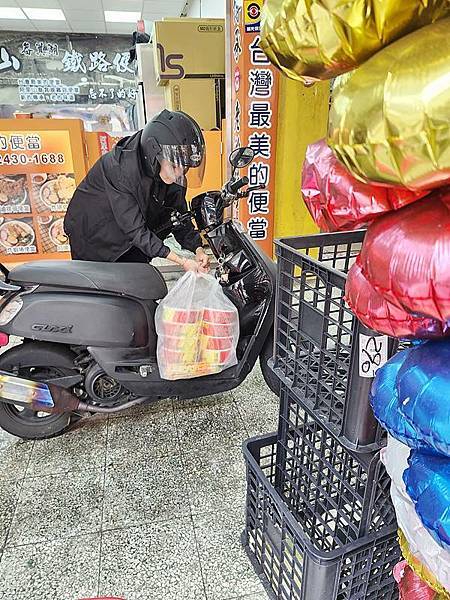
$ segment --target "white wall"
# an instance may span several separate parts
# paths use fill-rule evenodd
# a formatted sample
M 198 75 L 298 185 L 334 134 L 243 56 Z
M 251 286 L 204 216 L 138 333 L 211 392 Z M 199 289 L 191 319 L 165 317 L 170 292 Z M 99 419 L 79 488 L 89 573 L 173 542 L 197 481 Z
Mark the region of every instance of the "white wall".
M 225 18 L 225 0 L 189 0 L 189 7 L 187 16 L 190 17 L 215 18 Z

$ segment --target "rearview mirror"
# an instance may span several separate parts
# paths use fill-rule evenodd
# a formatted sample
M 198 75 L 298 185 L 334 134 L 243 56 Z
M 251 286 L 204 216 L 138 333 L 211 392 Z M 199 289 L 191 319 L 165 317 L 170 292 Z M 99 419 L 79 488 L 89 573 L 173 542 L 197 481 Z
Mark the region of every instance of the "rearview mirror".
M 255 153 L 253 149 L 249 147 L 242 147 L 234 150 L 230 155 L 229 160 L 232 166 L 236 169 L 240 169 L 245 167 L 252 162 L 255 155 Z

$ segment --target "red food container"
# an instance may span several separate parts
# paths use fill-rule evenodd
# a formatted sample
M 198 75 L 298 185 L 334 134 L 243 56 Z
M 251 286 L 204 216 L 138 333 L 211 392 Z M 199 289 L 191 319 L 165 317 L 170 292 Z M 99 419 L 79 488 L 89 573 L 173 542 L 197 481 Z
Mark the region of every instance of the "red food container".
M 202 328 L 203 334 L 207 336 L 220 338 L 221 337 L 230 337 L 233 335 L 233 331 L 234 327 L 233 324 L 227 324 L 211 323 L 205 321 Z
M 234 311 L 219 310 L 209 309 L 205 309 L 203 315 L 203 320 L 210 323 L 225 324 L 231 324 L 236 320 L 236 316 Z
M 205 341 L 206 339 L 205 345 L 206 349 L 211 350 L 222 350 L 231 348 L 233 345 L 233 341 L 232 337 L 209 337 L 205 336 Z

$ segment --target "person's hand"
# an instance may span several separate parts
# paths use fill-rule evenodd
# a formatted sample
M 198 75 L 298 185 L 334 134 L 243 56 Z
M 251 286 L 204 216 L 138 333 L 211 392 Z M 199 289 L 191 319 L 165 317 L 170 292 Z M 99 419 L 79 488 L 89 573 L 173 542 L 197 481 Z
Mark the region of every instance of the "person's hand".
M 184 259 L 182 266 L 184 270 L 184 271 L 189 272 L 189 271 L 198 272 L 200 268 L 200 266 L 198 262 L 194 260 L 190 259 Z
M 210 259 L 208 255 L 204 252 L 203 248 L 198 248 L 196 251 L 196 260 L 200 271 L 206 273 L 209 271 L 210 263 Z

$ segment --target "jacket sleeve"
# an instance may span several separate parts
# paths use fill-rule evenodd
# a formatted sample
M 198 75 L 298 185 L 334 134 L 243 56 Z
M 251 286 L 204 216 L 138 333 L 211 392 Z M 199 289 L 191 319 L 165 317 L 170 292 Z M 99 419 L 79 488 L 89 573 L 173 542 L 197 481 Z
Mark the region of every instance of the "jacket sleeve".
M 181 247 L 194 253 L 198 248 L 202 247 L 202 241 L 200 235 L 195 229 L 190 219 L 181 226 L 174 229 L 173 234 L 175 238 Z M 174 186 L 174 191 L 171 190 L 171 194 L 174 194 L 174 200 L 172 205 L 175 206 L 180 213 L 184 213 L 188 211 L 185 195 L 185 190 L 178 186 Z
M 166 258 L 171 250 L 164 245 L 161 239 L 147 227 L 143 216 L 136 198 L 130 191 L 133 187 L 127 184 L 126 180 L 119 178 L 109 177 L 104 170 L 103 174 L 105 189 L 112 212 L 118 225 L 132 246 L 139 248 L 150 259 L 156 257 Z

